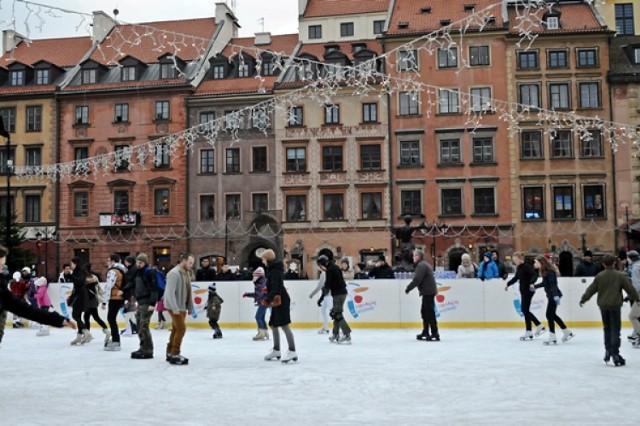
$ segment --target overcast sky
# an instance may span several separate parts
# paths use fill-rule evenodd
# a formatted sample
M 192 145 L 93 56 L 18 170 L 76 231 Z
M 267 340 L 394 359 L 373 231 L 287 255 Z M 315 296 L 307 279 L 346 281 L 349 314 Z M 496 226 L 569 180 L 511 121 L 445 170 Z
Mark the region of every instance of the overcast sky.
M 84 23 L 82 15 L 57 11 L 49 11 L 45 8 L 38 9 L 34 4 L 44 4 L 71 11 L 89 14 L 94 11 L 102 10 L 113 17 L 113 10 L 117 8 L 119 12 L 117 19 L 122 22 L 132 23 L 215 16 L 215 3 L 225 0 L 59 0 L 33 0 L 32 4 L 19 0 L 0 0 L 0 29 L 12 28 L 15 21 L 15 29 L 25 36 L 27 32 L 26 19 L 31 32 L 29 36 L 34 39 L 72 36 L 88 34 L 91 17 L 86 17 Z M 264 18 L 264 31 L 274 34 L 297 33 L 298 0 L 235 0 L 235 12 L 240 24 L 240 36 L 250 36 L 263 30 L 260 18 Z M 27 5 L 35 11 L 29 16 Z M 36 27 L 41 24 L 41 18 L 44 22 L 41 30 Z M 226 0 L 230 6 L 234 0 Z

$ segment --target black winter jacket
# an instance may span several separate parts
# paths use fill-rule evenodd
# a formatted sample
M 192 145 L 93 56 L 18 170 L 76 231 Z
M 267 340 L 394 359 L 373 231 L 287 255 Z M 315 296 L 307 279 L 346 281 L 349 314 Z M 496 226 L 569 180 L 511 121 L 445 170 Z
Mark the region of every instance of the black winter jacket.
M 271 315 L 269 321 L 269 326 L 276 327 L 287 325 L 291 323 L 290 314 L 290 298 L 284 286 L 284 279 L 283 262 L 277 259 L 267 264 L 266 279 L 267 280 L 266 287 L 267 295 L 265 299 L 266 303 L 271 303 L 277 294 L 281 296 L 281 305 L 272 308 Z
M 534 284 L 538 277 L 538 274 L 533 266 L 525 262 L 517 266 L 516 270 L 515 275 L 512 279 L 507 282 L 507 287 L 515 284 L 518 280 L 520 285 L 519 288 L 521 295 L 531 293 L 530 286 L 532 284 Z
M 323 291 L 323 296 L 331 292 L 331 296 L 343 295 L 348 294 L 342 271 L 336 264 L 331 262 L 328 266 L 326 272 L 326 277 L 324 286 Z

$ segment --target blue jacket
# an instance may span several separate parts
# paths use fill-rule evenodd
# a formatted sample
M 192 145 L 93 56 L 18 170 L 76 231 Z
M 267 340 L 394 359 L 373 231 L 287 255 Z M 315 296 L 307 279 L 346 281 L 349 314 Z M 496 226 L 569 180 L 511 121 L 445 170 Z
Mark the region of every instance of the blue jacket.
M 498 268 L 494 261 L 490 260 L 489 262 L 484 261 L 480 263 L 477 274 L 477 277 L 481 279 L 486 279 L 499 278 L 500 276 Z

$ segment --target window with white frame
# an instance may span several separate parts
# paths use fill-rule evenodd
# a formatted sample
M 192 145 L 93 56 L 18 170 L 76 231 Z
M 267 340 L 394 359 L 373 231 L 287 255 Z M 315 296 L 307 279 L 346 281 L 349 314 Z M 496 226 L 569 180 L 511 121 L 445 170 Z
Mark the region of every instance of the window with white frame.
M 332 104 L 330 105 L 325 105 L 324 109 L 325 113 L 324 118 L 325 116 L 325 124 L 329 125 L 332 124 L 340 124 L 340 110 L 339 105 Z
M 420 142 L 416 140 L 406 140 L 404 141 L 400 141 L 399 145 L 400 153 L 400 166 L 416 166 L 420 165 Z
M 37 85 L 45 85 L 50 84 L 50 70 L 48 69 L 37 69 L 36 72 L 35 81 Z
M 343 194 L 323 194 L 323 220 L 342 220 L 344 217 L 344 198 Z
M 382 194 L 379 192 L 366 192 L 362 193 L 361 200 L 361 205 L 362 219 L 380 219 L 382 216 L 381 206 Z
M 419 112 L 419 102 L 417 97 L 417 93 L 413 92 L 399 92 L 399 115 L 403 116 L 408 115 L 417 115 Z
M 600 96 L 599 83 L 595 82 L 586 82 L 584 83 L 579 83 L 579 91 L 580 97 L 579 101 L 580 105 L 580 108 L 586 109 L 591 108 L 600 108 Z
M 600 158 L 604 156 L 602 141 L 602 134 L 600 130 L 589 130 L 587 135 L 582 135 L 580 139 L 580 154 L 582 158 Z
M 447 138 L 439 140 L 440 156 L 440 165 L 461 165 L 461 159 L 460 138 Z
M 456 89 L 438 89 L 438 112 L 441 114 L 452 114 L 459 113 L 460 104 L 459 99 L 459 91 Z
M 550 132 L 551 146 L 551 157 L 559 159 L 560 158 L 573 158 L 573 143 L 572 132 L 569 130 L 554 130 Z
M 549 93 L 550 105 L 552 109 L 570 109 L 570 102 L 569 85 L 566 83 L 553 83 L 549 85 Z
M 539 130 L 523 130 L 521 133 L 521 159 L 542 159 L 543 157 L 542 132 Z
M 225 69 L 224 65 L 220 64 L 218 64 L 212 66 L 212 71 L 211 71 L 213 80 L 214 79 L 224 79 L 225 77 Z
M 438 48 L 438 68 L 456 68 L 458 65 L 458 49 L 455 47 L 448 48 Z
M 519 92 L 519 108 L 522 109 L 529 108 L 533 108 L 537 109 L 541 107 L 540 98 L 540 88 L 539 84 L 522 84 L 518 86 Z
M 491 99 L 491 87 L 480 87 L 478 88 L 470 88 L 470 99 L 473 112 L 486 112 L 491 111 L 492 106 Z

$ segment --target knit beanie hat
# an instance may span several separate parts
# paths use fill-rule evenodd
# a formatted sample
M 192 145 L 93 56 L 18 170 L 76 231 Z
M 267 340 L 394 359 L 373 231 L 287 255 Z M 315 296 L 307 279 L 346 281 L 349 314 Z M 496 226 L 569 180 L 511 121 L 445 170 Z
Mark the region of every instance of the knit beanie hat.
M 216 291 L 216 283 L 214 282 L 209 285 L 208 290 L 214 292 Z
M 264 276 L 264 269 L 262 267 L 258 267 L 253 273 L 252 275 L 255 277 L 256 276 Z
M 42 286 L 47 284 L 47 279 L 44 277 L 38 277 L 34 282 L 35 286 L 38 287 Z
M 137 261 L 141 261 L 145 263 L 146 264 L 148 264 L 148 257 L 145 253 L 141 253 L 137 255 L 136 259 Z

